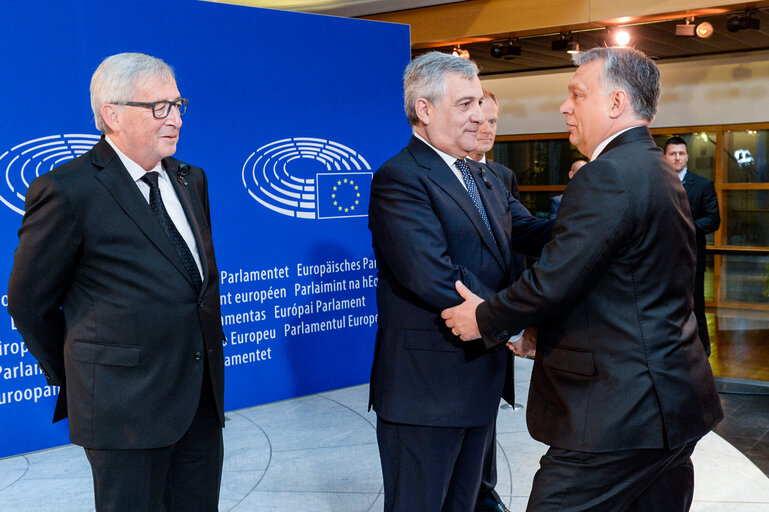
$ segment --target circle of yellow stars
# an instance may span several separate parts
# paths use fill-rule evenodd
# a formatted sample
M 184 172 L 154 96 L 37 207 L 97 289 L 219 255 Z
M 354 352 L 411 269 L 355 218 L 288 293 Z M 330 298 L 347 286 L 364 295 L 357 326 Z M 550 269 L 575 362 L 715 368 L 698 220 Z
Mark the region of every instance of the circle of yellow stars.
M 333 200 L 333 205 L 337 207 L 338 211 L 348 213 L 355 210 L 356 205 L 358 205 L 360 201 L 359 199 L 360 197 L 359 186 L 354 183 L 354 180 L 346 178 L 342 180 L 338 180 L 336 185 L 333 187 L 331 197 L 334 201 Z M 339 205 L 337 198 L 337 190 L 344 184 L 352 186 L 355 193 L 355 197 L 354 204 L 344 207 L 346 206 Z

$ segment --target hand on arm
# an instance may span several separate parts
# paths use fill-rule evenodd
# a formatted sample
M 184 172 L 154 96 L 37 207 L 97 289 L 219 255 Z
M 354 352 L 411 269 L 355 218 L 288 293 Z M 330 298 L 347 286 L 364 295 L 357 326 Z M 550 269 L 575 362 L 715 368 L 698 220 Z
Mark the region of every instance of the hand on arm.
M 464 300 L 462 304 L 442 311 L 441 316 L 454 335 L 459 337 L 462 341 L 469 341 L 481 337 L 475 315 L 476 307 L 484 301 L 472 292 L 460 281 L 456 281 L 455 286 L 457 291 Z

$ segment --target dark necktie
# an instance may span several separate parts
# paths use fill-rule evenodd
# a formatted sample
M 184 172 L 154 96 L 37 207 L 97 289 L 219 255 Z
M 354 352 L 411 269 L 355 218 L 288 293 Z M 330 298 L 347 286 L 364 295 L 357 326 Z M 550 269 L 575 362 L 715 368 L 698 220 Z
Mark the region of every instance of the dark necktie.
M 192 254 L 188 246 L 178 231 L 166 210 L 162 199 L 158 184 L 159 172 L 152 171 L 147 173 L 140 179 L 149 185 L 150 189 L 150 208 L 157 218 L 166 234 L 180 257 L 189 275 L 197 290 L 200 290 L 202 283 L 201 276 Z
M 457 159 L 455 164 L 461 172 L 469 194 L 480 214 L 493 239 L 495 240 L 493 232 L 490 226 L 486 212 L 482 202 L 478 195 L 475 182 L 470 172 L 469 167 L 465 161 L 461 159 Z

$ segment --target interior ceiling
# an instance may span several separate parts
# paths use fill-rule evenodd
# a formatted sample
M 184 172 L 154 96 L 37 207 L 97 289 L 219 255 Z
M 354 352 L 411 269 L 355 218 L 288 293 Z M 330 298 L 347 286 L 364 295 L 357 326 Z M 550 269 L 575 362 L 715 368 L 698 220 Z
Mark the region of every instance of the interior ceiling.
M 345 17 L 356 17 L 412 9 L 459 2 L 467 0 L 207 0 L 212 2 L 232 3 L 263 8 L 286 10 L 310 13 L 340 16 Z
M 749 29 L 731 33 L 727 29 L 727 19 L 734 14 L 744 14 L 744 10 L 721 14 L 698 16 L 694 19 L 694 25 L 707 21 L 714 27 L 714 34 L 709 38 L 675 36 L 676 25 L 686 23 L 683 18 L 679 19 L 634 25 L 624 27 L 631 35 L 630 46 L 637 48 L 656 60 L 675 59 L 689 57 L 764 50 L 769 49 L 769 7 L 756 10 L 752 17 L 760 21 L 760 30 Z M 469 51 L 471 58 L 479 65 L 482 76 L 563 68 L 572 66 L 572 57 L 564 50 L 552 51 L 551 42 L 561 37 L 559 33 L 519 38 L 513 43 L 521 47 L 521 55 L 508 60 L 491 57 L 491 48 L 496 43 L 506 43 L 509 39 L 496 39 L 492 41 L 465 44 L 460 47 Z M 605 45 L 612 45 L 612 28 L 583 31 L 575 31 L 572 35 L 583 50 Z M 432 49 L 450 53 L 452 46 Z M 424 53 L 430 49 L 413 50 L 413 55 Z
M 631 45 L 657 60 L 677 59 L 690 57 L 765 50 L 769 50 L 769 7 L 758 8 L 752 16 L 760 21 L 760 30 L 741 30 L 737 32 L 729 32 L 726 27 L 728 18 L 735 14 L 744 14 L 745 10 L 717 14 L 698 15 L 693 19 L 694 26 L 708 20 L 716 30 L 710 38 L 675 36 L 676 25 L 685 23 L 684 17 L 624 26 L 631 34 Z M 468 50 L 472 59 L 479 65 L 482 76 L 558 69 L 572 66 L 571 55 L 562 50 L 552 50 L 551 42 L 560 37 L 559 33 L 518 37 L 513 44 L 521 47 L 521 55 L 508 60 L 491 56 L 491 48 L 496 43 L 506 43 L 508 39 L 490 35 L 488 41 L 463 44 L 462 49 Z M 218 2 L 349 17 L 359 17 L 388 12 L 452 3 L 459 3 L 464 0 L 207 0 Z M 617 26 L 580 31 L 575 31 L 571 34 L 583 50 L 605 45 L 613 45 L 612 32 Z M 451 52 L 452 46 L 412 49 L 413 56 L 432 50 Z

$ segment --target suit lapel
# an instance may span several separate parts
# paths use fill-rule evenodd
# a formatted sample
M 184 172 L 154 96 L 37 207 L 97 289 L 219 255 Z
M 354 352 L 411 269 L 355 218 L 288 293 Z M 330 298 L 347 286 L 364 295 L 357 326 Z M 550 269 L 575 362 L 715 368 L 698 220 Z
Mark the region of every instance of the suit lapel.
M 497 244 L 492 238 L 490 233 L 467 191 L 461 184 L 451 169 L 438 154 L 421 141 L 414 137 L 409 144 L 409 148 L 418 165 L 428 170 L 428 176 L 434 182 L 455 201 L 471 222 L 479 233 L 483 241 L 503 268 L 507 269 Z
M 201 288 L 201 294 L 208 284 L 208 264 L 202 240 L 200 234 L 202 230 L 199 219 L 204 219 L 205 217 L 200 205 L 201 203 L 195 192 L 193 187 L 183 183 L 177 177 L 178 162 L 169 158 L 162 162 L 183 209 L 194 235 L 201 263 L 203 280 Z
M 466 159 L 476 182 L 476 189 L 483 202 L 489 222 L 494 234 L 496 241 L 491 237 L 483 221 L 474 204 L 473 207 L 483 227 L 482 234 L 487 245 L 491 249 L 492 253 L 501 265 L 503 269 L 508 269 L 508 262 L 510 261 L 509 244 L 509 236 L 503 228 L 504 224 L 501 218 L 502 210 L 492 207 L 497 200 L 494 196 L 493 185 L 490 189 L 480 176 L 479 172 L 481 164 Z M 501 180 L 492 180 L 501 183 Z
M 100 181 L 112 196 L 120 207 L 158 249 L 178 270 L 191 283 L 190 278 L 179 256 L 170 241 L 152 212 L 143 196 L 118 157 L 106 141 L 102 139 L 94 148 L 93 164 L 101 169 L 96 175 L 96 179 Z
M 687 171 L 682 182 L 682 184 L 684 188 L 688 195 L 691 191 L 691 189 L 694 181 L 688 170 Z

